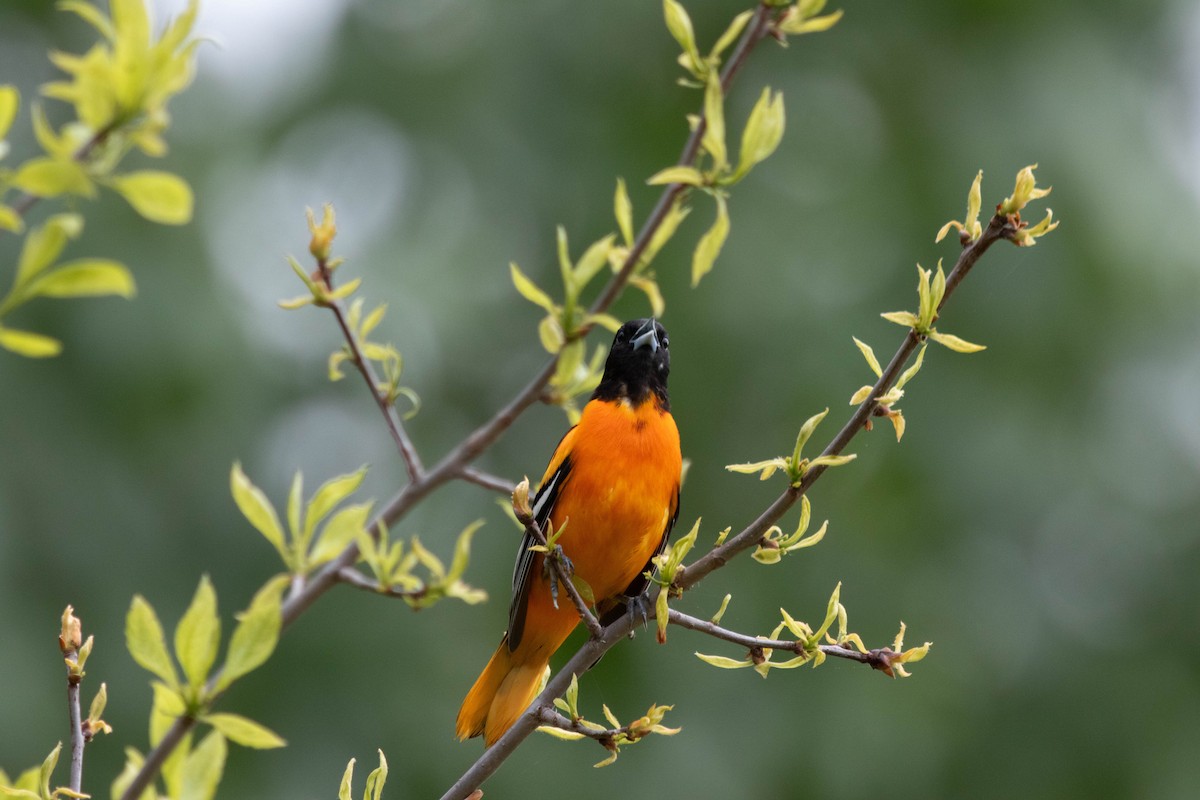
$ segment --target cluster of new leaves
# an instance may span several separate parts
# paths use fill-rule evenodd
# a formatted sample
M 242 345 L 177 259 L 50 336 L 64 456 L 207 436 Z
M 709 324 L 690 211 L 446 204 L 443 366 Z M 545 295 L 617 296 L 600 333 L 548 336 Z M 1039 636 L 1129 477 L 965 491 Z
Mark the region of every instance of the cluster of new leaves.
M 146 219 L 165 224 L 182 224 L 191 220 L 193 201 L 190 187 L 178 176 L 158 170 L 118 171 L 125 156 L 135 148 L 150 156 L 162 156 L 167 149 L 162 136 L 168 125 L 167 102 L 191 82 L 197 40 L 190 37 L 197 9 L 195 1 L 157 37 L 152 36 L 151 23 L 143 0 L 111 0 L 111 17 L 82 0 L 64 0 L 59 7 L 79 15 L 98 30 L 103 40 L 81 56 L 55 52 L 50 58 L 69 78 L 44 85 L 42 94 L 72 104 L 76 118 L 56 130 L 39 104 L 31 112 L 34 135 L 43 152 L 11 169 L 0 168 L 0 231 L 25 232 L 24 213 L 39 199 L 63 196 L 96 197 L 98 185 L 113 189 Z M 60 298 L 111 295 L 132 297 L 135 283 L 126 266 L 108 259 L 82 259 L 54 265 L 67 240 L 80 236 L 84 219 L 78 214 L 58 214 L 28 233 L 10 290 L 0 300 L 0 319 L 36 297 Z M 50 336 L 0 325 L 0 347 L 30 357 L 54 356 L 61 351 L 61 343 Z M 15 86 L 0 86 L 0 160 L 8 154 L 5 138 L 19 110 L 20 98 Z
M 802 449 L 812 435 L 818 425 L 829 412 L 827 408 L 820 413 L 809 418 L 802 426 L 799 432 L 791 455 L 777 457 L 758 462 L 727 465 L 726 469 L 732 472 L 747 474 L 759 473 L 761 480 L 767 480 L 778 470 L 785 472 L 792 486 L 798 486 L 808 472 L 817 467 L 830 467 L 843 465 L 855 459 L 857 455 L 822 455 L 811 459 L 802 456 Z
M 461 579 L 469 560 L 471 538 L 482 522 L 473 523 L 459 535 L 449 569 L 414 536 L 406 551 L 403 541 L 389 542 L 386 528 L 369 532 L 367 526 L 373 502 L 348 504 L 338 509 L 360 486 L 367 468 L 327 480 L 305 503 L 302 473 L 295 474 L 288 497 L 286 511 L 287 526 L 285 530 L 274 507 L 263 492 L 249 480 L 238 463 L 231 470 L 231 492 L 242 514 L 278 552 L 290 576 L 303 577 L 335 558 L 350 544 L 357 543 L 361 556 L 376 578 L 375 591 L 403 597 L 413 607 L 424 608 L 444 597 L 454 597 L 473 604 L 486 599 L 486 594 L 463 583 Z M 427 574 L 422 576 L 415 573 L 417 566 L 424 567 Z
M 243 515 L 267 540 L 278 552 L 289 574 L 301 577 L 334 558 L 364 530 L 372 507 L 370 502 L 347 505 L 334 513 L 334 509 L 358 489 L 366 473 L 366 467 L 328 480 L 305 503 L 303 499 L 303 476 L 298 471 L 294 477 L 288 497 L 286 510 L 287 528 L 286 533 L 275 509 L 262 491 L 249 480 L 238 463 L 231 469 L 231 493 Z
M 664 169 L 648 179 L 651 184 L 681 184 L 699 189 L 713 197 L 716 207 L 716 220 L 699 241 L 693 254 L 691 275 L 694 286 L 710 271 L 729 234 L 728 188 L 742 180 L 754 166 L 768 158 L 777 147 L 785 131 L 785 114 L 782 94 L 765 88 L 750 114 L 743 131 L 737 165 L 731 162 L 727 142 L 721 67 L 722 54 L 740 35 L 753 16 L 750 11 L 737 15 L 706 56 L 702 56 L 696 43 L 692 23 L 684 7 L 675 0 L 662 0 L 668 29 L 682 49 L 678 62 L 691 76 L 679 82 L 704 90 L 703 117 L 689 117 L 689 124 L 695 129 L 703 126 L 700 145 L 707 158 L 703 165 L 681 164 Z M 828 30 L 841 18 L 841 11 L 823 17 L 817 16 L 824 6 L 824 0 L 805 0 L 788 7 L 774 27 L 782 43 L 786 34 L 800 34 Z
M 141 596 L 135 596 L 126 620 L 126 644 L 134 660 L 157 678 L 152 683 L 154 699 L 150 723 L 150 746 L 157 746 L 176 719 L 183 716 L 208 724 L 213 729 L 194 747 L 190 731 L 162 766 L 161 774 L 168 797 L 213 798 L 222 775 L 229 741 L 251 748 L 275 748 L 286 744 L 278 735 L 256 722 L 236 714 L 211 712 L 212 704 L 233 682 L 262 665 L 274 651 L 281 628 L 281 596 L 288 584 L 287 576 L 279 576 L 262 587 L 240 617 L 228 644 L 224 662 L 216 668 L 221 638 L 221 623 L 217 611 L 217 596 L 206 575 L 175 630 L 173 658 L 154 608 Z M 121 796 L 141 768 L 146 758 L 134 748 L 128 748 L 126 766 L 113 785 L 113 796 Z M 157 791 L 151 786 L 141 798 L 159 798 Z
M 58 800 L 56 798 L 87 797 L 65 787 L 51 788 L 52 777 L 61 753 L 62 744 L 60 741 L 39 766 L 30 768 L 13 780 L 0 769 L 0 796 L 23 798 L 31 800 Z M 64 656 L 69 684 L 77 687 L 84 677 L 86 663 L 94 647 L 94 638 L 90 635 L 83 641 L 80 620 L 74 615 L 72 606 L 67 606 L 62 616 L 59 646 Z M 101 718 L 107 703 L 107 686 L 102 683 L 90 706 L 87 718 L 80 720 L 81 732 L 85 741 L 100 733 L 112 733 L 112 728 Z
M 807 623 L 796 619 L 784 609 L 780 608 L 781 620 L 768 637 L 757 637 L 764 642 L 763 646 L 752 646 L 744 659 L 734 659 L 722 656 L 694 653 L 698 658 L 713 666 L 724 669 L 752 668 L 765 678 L 771 669 L 792 669 L 811 662 L 814 668 L 825 662 L 827 656 L 821 648 L 822 644 L 853 648 L 864 655 L 869 653 L 858 634 L 850 632 L 847 627 L 847 611 L 840 601 L 840 582 L 835 588 L 829 600 L 825 617 L 821 625 L 815 629 Z M 888 674 L 909 677 L 903 665 L 921 660 L 927 655 L 932 644 L 928 641 L 921 646 L 905 650 L 902 643 L 906 627 L 901 623 L 899 632 L 893 641 L 886 667 Z M 794 656 L 784 661 L 772 661 L 775 651 L 786 645 L 786 651 Z M 718 623 L 728 604 L 728 596 L 711 622 Z M 791 641 L 780 639 L 786 629 L 796 638 Z M 836 635 L 830 632 L 835 621 L 837 625 Z
M 343 319 L 338 303 L 354 294 L 361 285 L 362 279 L 356 278 L 337 288 L 332 285 L 333 274 L 345 259 L 330 257 L 332 242 L 337 233 L 335 213 L 331 205 L 325 204 L 321 221 L 317 222 L 311 210 L 306 213 L 311 237 L 309 250 L 317 262 L 317 268 L 310 275 L 294 257 L 288 257 L 288 263 L 308 289 L 308 294 L 278 302 L 282 308 L 292 310 L 309 305 L 335 309 L 344 323 L 348 342 L 330 355 L 328 362 L 329 379 L 336 382 L 343 378 L 342 365 L 348 362 L 354 364 L 360 357 L 379 366 L 382 374 L 372 388 L 388 405 L 392 405 L 403 395 L 412 406 L 404 418 L 408 419 L 416 414 L 420 406 L 419 398 L 413 390 L 400 384 L 403 365 L 401 354 L 392 344 L 370 341 L 369 336 L 382 321 L 388 307 L 381 303 L 364 316 L 364 299 L 355 297 Z
M 563 740 L 577 740 L 588 738 L 596 740 L 609 751 L 609 756 L 593 766 L 598 768 L 607 766 L 615 762 L 622 746 L 634 744 L 652 734 L 670 736 L 679 732 L 682 728 L 670 728 L 662 724 L 665 714 L 674 706 L 652 705 L 645 715 L 627 724 L 622 724 L 606 704 L 602 704 L 602 710 L 609 727 L 585 719 L 580 713 L 578 707 L 578 696 L 579 690 L 577 676 L 572 675 L 572 681 L 564 696 L 554 700 L 554 705 L 566 716 L 555 720 L 555 724 L 540 725 L 538 730 Z
M 458 536 L 451 562 L 448 569 L 439 558 L 423 546 L 417 536 L 412 537 L 406 552 L 403 541 L 390 542 L 387 529 L 380 525 L 375 537 L 363 531 L 358 534 L 357 543 L 361 557 L 373 574 L 376 582 L 374 588 L 378 592 L 401 597 L 411 608 L 418 609 L 429 607 L 442 598 L 454 598 L 473 605 L 487 600 L 486 592 L 468 585 L 462 579 L 469 562 L 471 540 L 474 534 L 483 524 L 483 520 L 477 520 L 466 527 Z M 425 568 L 427 576 L 423 577 L 413 572 L 418 565 Z
M 23 772 L 14 781 L 0 768 L 0 796 L 36 800 L 59 800 L 63 798 L 84 798 L 88 797 L 65 787 L 51 787 L 52 777 L 62 750 L 62 744 L 60 741 L 48 755 L 40 766 L 33 767 Z

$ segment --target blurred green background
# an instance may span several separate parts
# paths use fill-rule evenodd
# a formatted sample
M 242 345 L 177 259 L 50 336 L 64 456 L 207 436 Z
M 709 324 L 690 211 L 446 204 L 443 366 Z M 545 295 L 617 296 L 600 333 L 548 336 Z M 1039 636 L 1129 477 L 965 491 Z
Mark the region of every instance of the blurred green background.
M 630 720 L 653 702 L 677 704 L 667 721 L 685 730 L 625 751 L 614 767 L 593 771 L 600 748 L 535 737 L 486 785 L 488 796 L 949 798 L 1194 797 L 1200 741 L 1200 265 L 1200 8 L 1194 2 L 921 2 L 852 5 L 833 32 L 760 48 L 738 81 L 728 108 L 734 135 L 764 84 L 785 92 L 789 129 L 777 154 L 734 191 L 732 234 L 713 274 L 689 289 L 690 249 L 713 215 L 703 201 L 659 262 L 673 344 L 673 405 L 692 467 L 682 501 L 682 530 L 703 516 L 702 542 L 751 520 L 782 486 L 724 472 L 723 465 L 782 454 L 806 416 L 832 406 L 821 442 L 846 418 L 848 396 L 871 377 L 850 340 L 855 334 L 889 356 L 902 334 L 877 314 L 914 305 L 915 264 L 954 258 L 956 245 L 932 241 L 944 220 L 961 217 L 970 180 L 983 167 L 985 209 L 1009 193 L 1016 169 L 1035 161 L 1061 228 L 1030 251 L 997 244 L 955 298 L 940 327 L 990 348 L 970 358 L 933 347 L 902 405 L 910 424 L 902 446 L 885 427 L 854 441 L 858 462 L 827 475 L 811 494 L 816 520 L 831 519 L 825 542 L 772 568 L 741 559 L 682 600 L 682 609 L 707 617 L 730 591 L 729 626 L 767 633 L 783 607 L 812 620 L 839 579 L 853 628 L 878 647 L 908 622 L 910 644 L 936 643 L 910 680 L 892 681 L 848 662 L 760 677 L 704 667 L 691 653 L 738 651 L 679 629 L 662 648 L 646 635 L 610 654 L 583 685 L 583 709 L 598 718 L 602 702 Z M 133 266 L 138 299 L 34 303 L 15 323 L 65 339 L 65 354 L 44 362 L 0 354 L 0 764 L 12 773 L 38 762 L 66 732 L 64 681 L 55 639 L 61 608 L 71 602 L 97 641 L 84 694 L 108 682 L 113 735 L 88 747 L 85 788 L 104 797 L 129 745 L 145 749 L 149 678 L 124 651 L 124 616 L 134 592 L 147 596 L 171 629 L 204 572 L 214 579 L 226 624 L 278 565 L 272 549 L 240 518 L 227 492 L 234 459 L 279 503 L 295 469 L 312 485 L 369 462 L 365 495 L 387 499 L 404 475 L 372 403 L 355 380 L 329 384 L 323 360 L 340 343 L 331 317 L 315 311 L 283 312 L 274 302 L 300 291 L 282 256 L 306 254 L 305 206 L 336 203 L 346 273 L 364 276 L 366 297 L 391 307 L 381 333 L 405 353 L 407 381 L 426 403 L 409 430 L 432 462 L 520 388 L 544 358 L 535 335 L 537 312 L 511 289 L 507 262 L 554 286 L 554 225 L 566 225 L 575 251 L 611 230 L 614 178 L 627 178 L 639 222 L 657 195 L 642 180 L 675 159 L 699 95 L 682 88 L 658 2 L 207 1 L 197 30 L 207 37 L 196 85 L 175 102 L 167 168 L 184 174 L 198 192 L 196 222 L 179 230 L 148 225 L 113 196 L 86 205 L 88 229 L 67 255 L 110 255 Z M 286 634 L 273 660 L 220 703 L 278 730 L 290 746 L 270 753 L 231 750 L 221 797 L 333 798 L 347 759 L 359 758 L 359 786 L 381 747 L 391 763 L 388 798 L 439 796 L 480 751 L 451 737 L 457 705 L 502 633 L 516 535 L 488 493 L 468 485 L 443 488 L 398 527 L 444 554 L 463 525 L 485 517 L 468 578 L 493 596 L 484 607 L 446 602 L 424 613 L 347 588 L 328 594 Z M 0 80 L 17 84 L 27 100 L 54 74 L 46 50 L 83 51 L 91 30 L 43 0 L 4 0 L 0 5 Z M 502 476 L 538 475 L 566 422 L 559 410 L 535 407 L 479 463 Z M 710 43 L 742 5 L 689 1 L 701 43 Z M 26 104 L 14 135 L 14 159 L 32 153 Z M 628 295 L 617 316 L 645 315 L 642 296 Z M 13 263 L 16 238 L 0 236 L 0 264 Z

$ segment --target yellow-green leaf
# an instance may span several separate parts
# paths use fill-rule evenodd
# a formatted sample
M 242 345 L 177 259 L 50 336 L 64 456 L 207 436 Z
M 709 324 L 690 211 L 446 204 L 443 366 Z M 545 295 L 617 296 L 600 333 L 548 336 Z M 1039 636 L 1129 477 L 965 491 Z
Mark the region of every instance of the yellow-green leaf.
M 338 800 L 351 800 L 352 782 L 354 767 L 356 759 L 352 758 L 349 761 L 343 774 L 339 788 Z
M 964 353 L 972 353 L 979 352 L 987 348 L 986 346 L 972 343 L 950 334 L 941 333 L 935 330 L 929 332 L 930 338 L 955 352 Z
M 19 109 L 19 93 L 13 85 L 0 85 L 0 140 L 5 139 Z
M 6 205 L 0 204 L 0 230 L 8 230 L 17 233 L 21 233 L 24 228 L 24 222 L 20 215 L 18 215 L 14 209 Z
M 544 348 L 551 354 L 557 354 L 562 348 L 565 343 L 565 335 L 558 319 L 553 316 L 547 316 L 540 321 L 538 328 L 539 338 Z
M 108 181 L 109 185 L 122 196 L 140 214 L 148 220 L 164 224 L 181 225 L 191 221 L 193 210 L 193 196 L 190 186 L 179 176 L 161 171 L 145 170 L 112 177 Z
M 230 713 L 215 713 L 206 715 L 201 720 L 209 724 L 231 741 L 242 746 L 258 749 L 271 749 L 285 746 L 286 742 L 277 734 L 264 726 L 245 717 Z
M 881 317 L 890 322 L 906 327 L 916 327 L 920 321 L 918 317 L 911 312 L 905 311 L 897 311 L 895 312 L 885 312 L 881 314 Z
M 541 289 L 521 271 L 515 262 L 510 262 L 510 271 L 512 282 L 520 294 L 526 299 L 550 313 L 555 313 L 555 304 L 548 294 Z
M 54 197 L 63 194 L 73 194 L 89 197 L 95 196 L 95 188 L 80 164 L 73 161 L 61 160 L 48 157 L 38 157 L 25 162 L 17 171 L 11 180 L 13 185 L 33 195 L 44 198 Z
M 705 89 L 704 108 L 704 120 L 706 125 L 701 144 L 713 159 L 713 168 L 717 173 L 724 169 L 728 163 L 725 139 L 725 125 L 723 107 L 723 93 L 719 75 L 714 71 L 709 74 Z
M 324 527 L 316 544 L 309 558 L 309 564 L 315 566 L 331 560 L 341 553 L 351 542 L 355 541 L 360 532 L 365 532 L 367 519 L 372 507 L 372 503 L 364 503 L 349 506 L 340 510 L 331 517 Z
M 632 216 L 632 207 L 624 179 L 618 177 L 614 200 L 614 212 L 618 227 L 626 244 L 631 246 L 634 238 Z
M 330 479 L 317 490 L 307 505 L 305 515 L 305 528 L 307 533 L 329 514 L 336 505 L 341 502 L 358 489 L 364 479 L 367 468 L 364 464 L 358 471 Z
M 220 637 L 220 624 L 217 612 L 217 599 L 215 591 L 208 576 L 203 575 L 191 603 L 178 624 L 175 634 L 175 645 L 176 655 L 191 686 L 196 689 L 203 685 L 216 658 Z
M 116 42 L 116 31 L 111 22 L 98 7 L 82 0 L 60 0 L 57 5 L 60 10 L 72 12 L 79 16 L 90 24 L 107 39 L 111 42 Z
M 662 169 L 646 180 L 648 185 L 683 184 L 694 186 L 705 186 L 705 179 L 701 172 L 693 166 L 677 165 Z
M 693 254 L 692 269 L 691 274 L 693 287 L 697 286 L 700 281 L 711 269 L 728 235 L 730 224 L 725 198 L 721 194 L 716 195 L 717 210 L 717 216 L 713 225 L 704 235 L 699 242 Z
M 172 689 L 179 687 L 179 680 L 174 665 L 168 652 L 162 627 L 151 605 L 140 595 L 135 595 L 126 619 L 126 645 L 135 662 L 161 679 Z
M 0 328 L 0 346 L 10 351 L 28 357 L 37 358 L 57 356 L 61 351 L 62 347 L 61 342 L 51 337 L 36 333 L 8 328 Z
M 382 793 L 388 774 L 388 767 L 386 759 L 383 754 L 382 750 L 378 750 L 380 765 L 373 771 L 368 776 L 365 789 L 364 800 L 381 800 Z
M 230 641 L 228 652 L 217 683 L 217 691 L 221 691 L 238 678 L 257 668 L 269 658 L 277 644 L 282 622 L 281 611 L 281 596 L 288 583 L 288 575 L 281 575 L 270 581 L 257 593 L 248 609 L 243 613 Z
M 181 777 L 182 784 L 179 800 L 212 800 L 222 776 L 227 752 L 225 737 L 218 731 L 214 730 L 208 734 L 188 756 L 182 768 Z
M 26 283 L 56 260 L 69 239 L 76 238 L 83 229 L 83 218 L 77 214 L 56 214 L 48 219 L 44 224 L 30 231 L 25 240 L 18 262 L 15 283 L 21 285 Z
M 136 288 L 132 275 L 126 267 L 118 262 L 104 259 L 83 259 L 69 262 L 43 275 L 27 288 L 28 295 L 58 298 L 116 295 L 129 299 L 136 294 Z
M 879 363 L 875 356 L 872 348 L 868 345 L 855 337 L 851 337 L 874 373 L 878 377 L 882 375 L 882 371 Z
M 240 462 L 235 462 L 231 474 L 231 493 L 242 514 L 277 550 L 288 563 L 290 556 L 285 545 L 283 531 L 275 510 L 261 490 L 252 484 L 241 468 Z
M 743 133 L 737 177 L 745 175 L 752 167 L 766 159 L 776 150 L 783 136 L 785 127 L 785 114 L 782 93 L 776 92 L 773 97 L 769 87 L 764 89 L 759 99 L 752 110 Z
M 546 725 L 538 727 L 536 730 L 549 735 L 555 738 L 566 741 L 572 741 L 586 738 L 584 734 L 571 731 L 567 731 L 557 727 Z
M 697 652 L 693 653 L 701 660 L 715 667 L 726 669 L 737 669 L 752 666 L 753 662 L 749 659 L 736 660 L 731 658 L 721 656 L 709 655 Z

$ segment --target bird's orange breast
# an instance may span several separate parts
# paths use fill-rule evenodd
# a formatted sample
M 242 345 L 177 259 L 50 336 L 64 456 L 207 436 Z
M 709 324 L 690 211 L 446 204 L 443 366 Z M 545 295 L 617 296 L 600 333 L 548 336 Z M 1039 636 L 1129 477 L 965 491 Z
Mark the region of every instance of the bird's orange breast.
M 679 434 L 672 417 L 652 397 L 636 407 L 627 401 L 587 403 L 580 423 L 562 445 L 569 448 L 571 471 L 550 517 L 555 531 L 566 522 L 566 528 L 559 542 L 574 565 L 576 575 L 589 584 L 596 600 L 612 597 L 625 589 L 646 565 L 659 546 L 670 522 L 676 513 L 681 469 Z

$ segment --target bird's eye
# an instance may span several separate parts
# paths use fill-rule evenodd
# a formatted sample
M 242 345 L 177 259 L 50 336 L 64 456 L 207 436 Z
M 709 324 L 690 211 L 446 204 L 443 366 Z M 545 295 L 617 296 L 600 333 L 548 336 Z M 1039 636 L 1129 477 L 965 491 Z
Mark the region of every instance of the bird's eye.
M 664 336 L 661 341 L 661 346 L 664 348 L 669 348 L 669 338 L 665 336 Z

